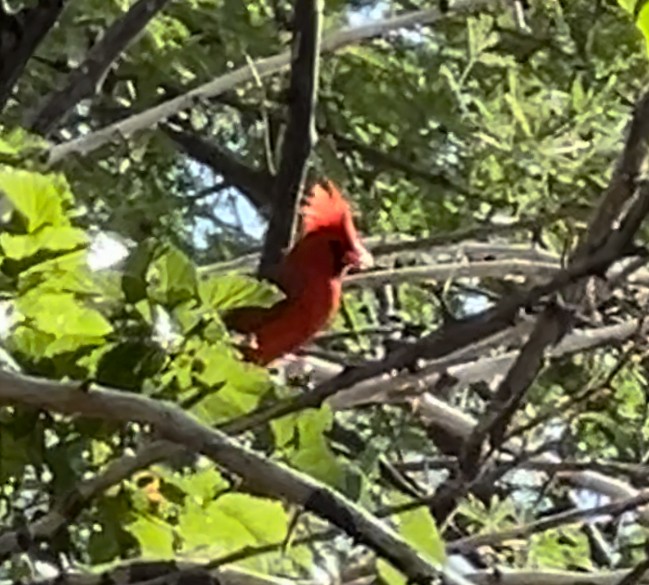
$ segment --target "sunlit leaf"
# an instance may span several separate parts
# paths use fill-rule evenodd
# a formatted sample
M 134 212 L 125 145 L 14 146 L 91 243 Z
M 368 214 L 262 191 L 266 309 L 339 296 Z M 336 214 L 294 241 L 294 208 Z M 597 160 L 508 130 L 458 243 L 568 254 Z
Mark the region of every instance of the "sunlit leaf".
M 197 277 L 196 268 L 186 255 L 176 248 L 169 248 L 152 262 L 147 273 L 147 279 L 149 283 L 149 294 L 151 298 L 163 304 L 174 306 L 195 296 L 197 289 Z
M 42 226 L 47 225 L 65 225 L 66 219 L 63 210 L 63 201 L 69 197 L 66 184 L 59 178 L 54 176 L 47 176 L 20 170 L 0 168 L 0 189 L 9 199 L 24 220 L 27 233 L 32 233 Z
M 277 290 L 271 285 L 254 278 L 240 274 L 233 273 L 227 275 L 211 277 L 202 281 L 199 286 L 199 292 L 202 302 L 215 309 L 223 310 L 239 306 L 269 306 L 279 298 Z

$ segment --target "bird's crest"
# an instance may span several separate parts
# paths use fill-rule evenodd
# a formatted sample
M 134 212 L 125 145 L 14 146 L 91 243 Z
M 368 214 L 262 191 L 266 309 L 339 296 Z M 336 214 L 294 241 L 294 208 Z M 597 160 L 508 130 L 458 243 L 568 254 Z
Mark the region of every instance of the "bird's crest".
M 322 183 L 316 183 L 310 190 L 308 199 L 302 209 L 303 226 L 302 231 L 303 235 L 327 228 L 338 228 L 346 232 L 351 236 L 355 236 L 355 230 L 353 224 L 352 212 L 349 204 L 345 199 L 339 189 L 329 180 Z

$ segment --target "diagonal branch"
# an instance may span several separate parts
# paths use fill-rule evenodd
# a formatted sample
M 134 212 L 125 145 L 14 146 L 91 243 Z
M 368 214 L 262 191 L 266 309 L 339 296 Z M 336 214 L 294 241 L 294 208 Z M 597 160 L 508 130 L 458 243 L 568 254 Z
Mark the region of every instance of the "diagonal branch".
M 590 518 L 602 516 L 618 516 L 649 504 L 649 491 L 645 490 L 636 495 L 603 505 L 588 508 L 565 511 L 531 522 L 506 529 L 484 534 L 479 534 L 453 540 L 447 544 L 447 552 L 466 552 L 485 545 L 494 546 L 508 540 L 528 537 L 533 534 L 580 522 Z
M 284 250 L 290 246 L 293 235 L 298 199 L 304 181 L 308 159 L 317 139 L 315 124 L 315 113 L 318 89 L 320 42 L 321 34 L 322 0 L 295 0 L 293 25 L 294 35 L 293 46 L 294 58 L 291 68 L 291 77 L 288 91 L 289 113 L 287 127 L 283 142 L 279 169 L 272 188 L 272 207 L 259 267 L 259 276 L 267 278 L 271 276 L 274 268 L 282 258 Z
M 600 274 L 618 258 L 617 248 L 605 247 L 596 253 L 559 272 L 550 280 L 527 291 L 510 295 L 492 308 L 477 314 L 448 324 L 413 343 L 405 343 L 381 360 L 369 361 L 358 367 L 347 369 L 308 392 L 293 398 L 282 399 L 268 406 L 263 406 L 231 422 L 232 429 L 238 429 L 239 425 L 249 428 L 306 408 L 318 407 L 324 401 L 338 392 L 366 380 L 392 371 L 410 368 L 420 359 L 430 360 L 442 357 L 510 327 L 515 323 L 518 312 L 521 308 L 533 306 L 546 297 L 591 274 Z
M 53 506 L 49 512 L 22 530 L 0 533 L 0 562 L 10 554 L 23 548 L 23 543 L 41 539 L 48 539 L 52 537 L 65 527 L 74 519 L 87 503 L 112 486 L 133 474 L 137 470 L 148 467 L 157 461 L 167 458 L 170 453 L 170 444 L 164 441 L 158 441 L 141 449 L 134 455 L 124 455 L 113 462 L 100 474 L 83 482 L 78 486 L 71 490 Z
M 28 61 L 51 28 L 54 26 L 64 7 L 65 0 L 39 0 L 34 7 L 24 9 L 14 14 L 9 14 L 0 2 L 0 46 L 2 50 L 0 57 L 0 113 L 10 96 L 14 86 L 21 75 Z
M 513 339 L 502 335 L 485 346 L 481 344 L 432 364 L 416 375 L 401 375 L 385 381 L 361 384 L 344 393 L 336 395 L 329 404 L 335 410 L 344 410 L 373 403 L 406 402 L 413 396 L 421 395 L 421 389 L 434 387 L 440 376 L 445 372 L 463 384 L 490 380 L 494 372 L 507 371 L 517 356 L 515 351 L 487 360 L 476 360 L 480 355 L 484 355 L 485 349 L 513 343 Z M 99 494 L 141 469 L 148 467 L 159 460 L 172 458 L 184 449 L 162 440 L 141 446 L 135 455 L 122 455 L 98 475 L 83 482 L 54 505 L 51 511 L 22 530 L 25 538 L 21 538 L 21 531 L 10 531 L 0 534 L 0 560 L 21 549 L 21 541 L 50 540 L 58 531 L 72 522 L 83 506 Z M 553 351 L 553 355 L 559 356 L 600 347 L 610 342 L 627 339 L 636 332 L 644 332 L 634 320 L 606 327 L 595 331 L 583 330 L 567 336 Z M 431 419 L 442 420 L 457 430 L 464 425 L 457 423 L 453 415 L 448 412 L 438 417 L 433 414 L 431 403 L 423 402 L 420 411 L 427 419 L 426 426 L 432 425 Z M 526 467 L 546 471 L 566 471 L 566 465 L 546 460 L 535 459 L 522 464 Z M 567 471 L 587 472 L 595 465 L 590 462 L 578 465 L 574 464 Z M 636 494 L 624 492 L 616 497 L 633 498 Z M 466 438 L 475 422 L 469 420 L 470 426 L 460 439 Z M 221 430 L 230 431 L 226 425 Z
M 285 499 L 339 527 L 358 544 L 366 545 L 401 571 L 411 582 L 423 585 L 439 575 L 440 571 L 376 518 L 338 493 L 310 478 L 242 446 L 220 431 L 207 428 L 177 406 L 139 395 L 103 387 L 86 387 L 77 383 L 63 383 L 0 370 L 0 403 L 15 405 L 22 404 L 63 414 L 123 422 L 137 422 L 151 425 L 168 438 L 210 458 L 217 464 L 239 476 L 265 494 Z M 459 576 L 447 573 L 456 583 L 465 582 Z
M 97 92 L 111 65 L 130 44 L 136 40 L 151 19 L 164 7 L 168 0 L 138 0 L 121 18 L 117 19 L 98 42 L 92 47 L 83 63 L 69 74 L 62 89 L 52 91 L 44 98 L 36 111 L 27 122 L 27 128 L 41 134 L 47 135 L 60 123 L 68 112 L 84 99 L 92 96 Z
M 600 276 L 618 258 L 622 257 L 632 246 L 635 235 L 649 212 L 649 184 L 645 182 L 638 188 L 638 178 L 649 151 L 647 139 L 649 135 L 649 92 L 645 92 L 637 104 L 626 143 L 600 207 L 591 221 L 584 241 L 573 254 L 569 263 L 569 269 L 597 256 L 602 259 Z M 546 348 L 557 343 L 569 330 L 572 324 L 569 311 L 553 302 L 539 317 L 529 340 L 498 389 L 486 412 L 465 442 L 459 460 L 459 465 L 465 480 L 476 478 L 481 472 L 481 460 L 484 442 L 489 436 L 492 450 L 499 449 L 505 437 L 507 427 L 522 402 L 527 391 L 540 371 Z M 437 491 L 443 504 L 443 516 L 450 514 L 460 496 L 455 488 L 457 479 L 453 478 L 444 482 Z M 583 295 L 585 281 L 581 279 L 573 282 L 565 293 L 569 303 L 579 303 Z M 624 206 L 635 193 L 635 198 L 616 230 L 612 228 Z
M 460 461 L 460 466 L 466 477 L 472 478 L 477 474 L 484 440 L 490 436 L 492 449 L 500 448 L 510 421 L 518 409 L 525 394 L 536 378 L 541 369 L 546 348 L 557 343 L 568 331 L 572 325 L 571 312 L 553 302 L 539 318 L 530 339 L 522 350 L 513 366 L 498 389 L 485 414 L 468 440 Z M 618 229 L 612 231 L 604 242 L 602 250 L 610 249 L 607 254 L 612 261 L 617 257 L 622 257 L 631 244 L 636 233 L 649 212 L 649 183 L 645 183 L 639 189 L 635 200 Z M 578 299 L 577 295 L 582 290 L 579 283 L 566 292 L 569 299 L 575 303 Z M 645 113 L 649 118 L 649 100 L 647 100 Z
M 92 133 L 52 147 L 48 152 L 47 163 L 52 166 L 73 153 L 83 156 L 114 140 L 121 140 L 145 129 L 151 128 L 181 111 L 191 107 L 198 100 L 217 96 L 244 83 L 282 71 L 291 63 L 291 53 L 286 51 L 274 56 L 256 61 L 253 67 L 246 65 L 202 85 L 179 96 Z M 458 0 L 450 10 L 428 9 L 410 12 L 379 22 L 340 31 L 323 39 L 321 52 L 334 52 L 352 44 L 356 44 L 364 40 L 381 36 L 393 30 L 420 25 L 430 25 L 454 14 L 477 12 L 495 3 L 495 0 Z
M 270 174 L 263 170 L 255 169 L 238 160 L 231 154 L 197 135 L 187 131 L 176 130 L 165 124 L 162 128 L 165 133 L 193 159 L 209 167 L 216 173 L 220 174 L 226 182 L 240 190 L 258 211 L 263 214 L 268 208 L 271 200 L 269 191 L 272 178 Z

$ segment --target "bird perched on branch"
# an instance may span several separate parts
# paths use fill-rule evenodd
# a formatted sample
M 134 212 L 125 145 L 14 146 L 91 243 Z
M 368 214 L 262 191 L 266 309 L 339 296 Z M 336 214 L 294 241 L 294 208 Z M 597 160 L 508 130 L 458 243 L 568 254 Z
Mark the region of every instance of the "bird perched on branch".
M 341 193 L 330 181 L 311 187 L 308 199 L 302 209 L 302 229 L 298 240 L 280 264 L 274 279 L 286 297 L 269 308 L 259 307 L 242 307 L 231 310 L 224 317 L 225 324 L 231 329 L 247 336 L 250 342 L 242 351 L 246 360 L 264 366 L 276 359 L 301 347 L 329 323 L 339 308 L 342 291 L 342 278 L 347 271 L 371 266 L 373 262 L 371 255 L 363 245 L 354 225 L 350 206 Z

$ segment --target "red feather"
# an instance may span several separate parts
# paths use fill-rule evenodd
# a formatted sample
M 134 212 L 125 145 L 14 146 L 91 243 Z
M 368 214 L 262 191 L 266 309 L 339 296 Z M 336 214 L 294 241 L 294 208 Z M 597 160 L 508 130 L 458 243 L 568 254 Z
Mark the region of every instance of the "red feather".
M 342 291 L 342 277 L 349 268 L 358 268 L 372 264 L 371 256 L 362 244 L 354 225 L 350 206 L 338 189 L 329 181 L 321 185 L 317 184 L 310 190 L 310 196 L 302 210 L 302 230 L 299 238 L 279 267 L 276 281 L 287 297 L 270 308 L 244 307 L 235 309 L 226 314 L 224 320 L 227 326 L 234 330 L 252 336 L 252 343 L 242 350 L 245 358 L 260 365 L 265 365 L 280 357 L 301 347 L 329 323 L 339 308 Z

